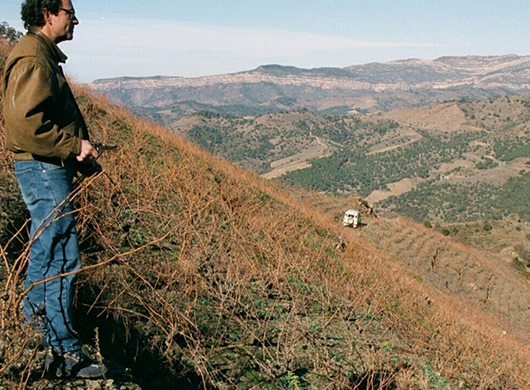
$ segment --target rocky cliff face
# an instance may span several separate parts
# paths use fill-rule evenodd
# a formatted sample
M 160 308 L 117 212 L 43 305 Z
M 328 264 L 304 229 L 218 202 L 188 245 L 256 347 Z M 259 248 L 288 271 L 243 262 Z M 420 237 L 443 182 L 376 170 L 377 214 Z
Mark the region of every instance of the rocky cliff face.
M 473 56 L 461 57 L 444 57 L 434 60 L 409 59 L 384 63 L 374 63 L 343 68 L 302 69 L 275 65 L 262 66 L 252 71 L 192 78 L 174 77 L 122 78 L 93 81 L 91 87 L 97 92 L 105 94 L 114 101 L 132 107 L 163 109 L 180 102 L 192 102 L 219 107 L 238 105 L 250 108 L 268 106 L 272 109 L 292 109 L 309 108 L 317 111 L 339 109 L 344 111 L 360 109 L 368 112 L 418 106 L 439 101 L 464 97 L 473 98 L 482 98 L 500 94 L 530 94 L 530 56 L 507 55 L 484 57 Z M 371 97 L 373 101 L 367 105 L 365 97 Z

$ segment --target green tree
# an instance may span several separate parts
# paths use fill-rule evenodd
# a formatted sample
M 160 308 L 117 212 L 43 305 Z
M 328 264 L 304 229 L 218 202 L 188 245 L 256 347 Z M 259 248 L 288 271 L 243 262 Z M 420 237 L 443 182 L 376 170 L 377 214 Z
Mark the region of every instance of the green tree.
M 17 42 L 23 35 L 24 34 L 9 26 L 8 22 L 3 22 L 1 23 L 0 24 L 0 39 L 3 40 L 7 41 L 8 43 L 13 44 Z

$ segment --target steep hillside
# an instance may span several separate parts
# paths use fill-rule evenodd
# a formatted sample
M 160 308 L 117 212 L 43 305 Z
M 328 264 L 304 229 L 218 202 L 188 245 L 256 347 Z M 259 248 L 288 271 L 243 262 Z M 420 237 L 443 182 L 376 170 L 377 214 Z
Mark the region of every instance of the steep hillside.
M 499 95 L 528 94 L 530 90 L 530 81 L 529 77 L 530 57 L 507 55 L 486 57 L 469 56 L 465 57 L 444 57 L 433 60 L 412 59 L 385 63 L 373 63 L 342 68 L 301 69 L 276 65 L 261 66 L 254 70 L 240 73 L 190 78 L 177 77 L 121 78 L 95 81 L 91 88 L 130 108 L 149 109 L 152 116 L 162 121 L 201 109 L 232 115 L 256 115 L 283 110 L 299 110 L 304 108 L 320 113 L 344 114 L 354 111 L 366 113 L 422 106 L 429 104 L 462 98 L 483 99 Z
M 524 277 L 530 278 L 530 223 L 524 221 L 520 219 L 516 220 L 503 218 L 502 220 L 490 220 L 459 223 L 449 223 L 437 224 L 433 227 L 443 234 L 450 237 L 454 240 L 462 243 L 466 245 L 492 254 L 503 261 L 508 263 Z
M 475 297 L 441 289 L 435 280 L 417 277 L 423 267 L 414 272 L 395 255 L 389 240 L 379 250 L 354 231 L 345 230 L 328 215 L 252 173 L 243 170 L 154 125 L 141 120 L 78 87 L 74 89 L 95 140 L 119 144 L 118 151 L 102 155 L 103 172 L 95 177 L 78 181 L 74 197 L 85 265 L 79 274 L 77 301 L 78 324 L 85 339 L 92 341 L 113 368 L 105 381 L 50 381 L 40 378 L 41 352 L 25 348 L 31 335 L 20 323 L 21 280 L 27 256 L 25 216 L 17 195 L 9 152 L 0 148 L 0 209 L 2 226 L 0 278 L 3 289 L 0 322 L 0 386 L 38 389 L 83 388 L 273 389 L 428 389 L 524 389 L 530 386 L 530 354 L 527 335 L 518 329 L 519 317 L 477 306 Z M 407 231 L 389 220 L 387 232 Z M 433 245 L 451 245 L 447 239 L 433 237 Z M 513 293 L 500 303 L 519 304 Z M 477 260 L 476 267 L 487 267 Z
M 351 207 L 363 211 L 364 220 L 360 229 L 353 230 L 345 229 L 345 233 L 362 238 L 383 252 L 392 253 L 392 259 L 402 265 L 420 282 L 437 287 L 438 293 L 460 296 L 486 311 L 497 313 L 507 321 L 503 326 L 508 326 L 515 332 L 525 333 L 530 314 L 527 309 L 528 269 L 530 258 L 530 227 L 528 223 L 507 220 L 475 223 L 446 224 L 439 226 L 423 226 L 401 217 L 379 218 L 367 204 L 354 199 L 335 198 L 321 194 L 301 191 L 296 191 L 301 201 L 309 202 L 340 224 L 343 211 Z M 429 296 L 429 300 L 438 298 Z

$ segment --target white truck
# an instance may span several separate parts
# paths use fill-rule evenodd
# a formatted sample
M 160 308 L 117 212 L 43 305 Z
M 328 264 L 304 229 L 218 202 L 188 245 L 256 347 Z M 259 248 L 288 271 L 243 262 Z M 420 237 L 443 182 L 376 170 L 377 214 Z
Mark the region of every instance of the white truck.
M 350 209 L 345 212 L 343 220 L 343 224 L 345 227 L 348 226 L 350 227 L 357 228 L 361 221 L 361 214 L 358 210 Z

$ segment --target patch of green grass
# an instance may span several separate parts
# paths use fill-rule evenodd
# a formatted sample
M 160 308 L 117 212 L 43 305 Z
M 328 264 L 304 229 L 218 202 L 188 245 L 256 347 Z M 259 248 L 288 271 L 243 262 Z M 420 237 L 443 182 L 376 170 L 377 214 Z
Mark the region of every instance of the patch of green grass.
M 292 372 L 287 372 L 287 373 L 280 377 L 280 381 L 286 386 L 288 390 L 296 390 L 300 389 L 301 383 L 299 376 Z
M 436 373 L 433 369 L 429 364 L 423 364 L 422 370 L 422 374 L 427 378 L 431 389 L 442 390 L 452 390 L 453 387 L 446 378 Z

